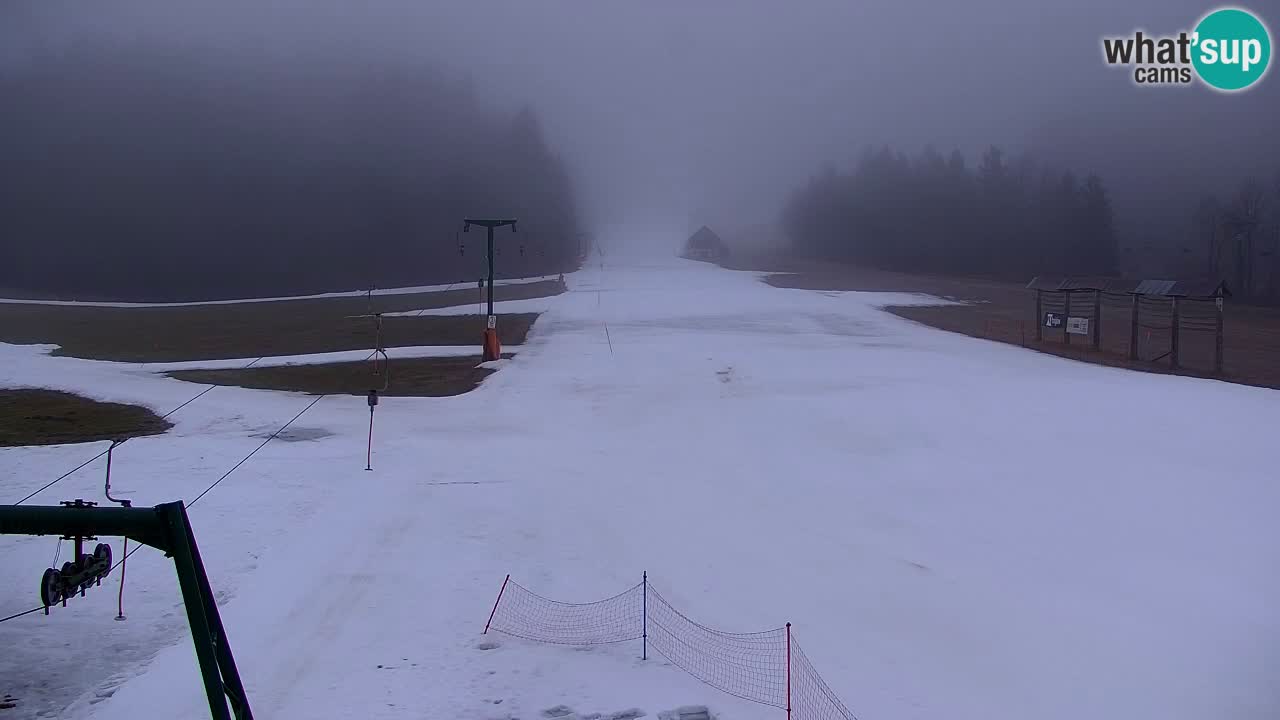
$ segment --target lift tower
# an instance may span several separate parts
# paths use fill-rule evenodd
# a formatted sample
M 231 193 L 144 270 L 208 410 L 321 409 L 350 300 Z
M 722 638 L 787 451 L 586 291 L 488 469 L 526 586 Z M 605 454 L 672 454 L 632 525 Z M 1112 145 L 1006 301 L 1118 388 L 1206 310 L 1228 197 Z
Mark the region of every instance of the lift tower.
M 496 329 L 496 317 L 494 313 L 494 228 L 510 226 L 515 233 L 517 220 L 513 218 L 505 219 L 481 218 L 465 218 L 463 232 L 469 232 L 471 226 L 475 225 L 487 228 L 488 293 L 487 320 L 483 338 L 483 361 L 487 362 L 499 359 L 501 355 L 500 345 Z

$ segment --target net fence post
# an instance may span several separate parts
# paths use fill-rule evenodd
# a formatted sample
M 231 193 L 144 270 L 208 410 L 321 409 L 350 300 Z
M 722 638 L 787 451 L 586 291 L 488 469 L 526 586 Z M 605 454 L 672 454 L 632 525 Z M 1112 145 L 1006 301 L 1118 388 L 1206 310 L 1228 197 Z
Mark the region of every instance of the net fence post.
M 1071 315 L 1071 309 L 1072 291 L 1069 290 L 1064 292 L 1065 298 L 1065 302 L 1064 323 L 1063 328 L 1064 338 L 1063 343 L 1069 346 L 1071 344 L 1070 337 L 1070 332 L 1068 331 Z
M 787 621 L 786 626 L 786 710 L 788 720 L 790 720 L 792 714 L 791 693 L 791 668 L 792 664 L 791 659 L 792 654 L 791 649 L 792 644 L 791 637 L 791 623 Z
M 1034 339 L 1038 342 L 1043 340 L 1043 328 L 1042 299 L 1042 291 L 1037 288 L 1035 299 L 1035 324 L 1036 330 Z
M 1102 290 L 1094 290 L 1094 297 L 1092 323 L 1092 349 L 1099 352 L 1101 348 L 1101 304 Z
M 1216 310 L 1215 345 L 1215 374 L 1222 375 L 1224 371 L 1224 311 L 1223 313 L 1224 299 L 1220 294 L 1215 300 Z
M 647 571 L 643 571 L 642 576 L 642 660 L 647 660 Z
M 1131 299 L 1130 320 L 1131 324 L 1130 335 L 1129 360 L 1136 361 L 1139 357 L 1138 349 L 1139 327 L 1139 295 L 1135 293 L 1131 295 Z
M 510 574 L 507 574 L 502 585 L 484 630 L 482 634 L 486 635 L 497 609 L 510 578 Z

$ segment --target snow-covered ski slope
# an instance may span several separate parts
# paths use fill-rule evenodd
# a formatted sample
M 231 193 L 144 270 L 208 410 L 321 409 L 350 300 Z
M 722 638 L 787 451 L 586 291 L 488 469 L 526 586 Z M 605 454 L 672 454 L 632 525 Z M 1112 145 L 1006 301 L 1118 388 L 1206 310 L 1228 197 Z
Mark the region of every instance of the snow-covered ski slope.
M 1280 531 L 1275 453 L 1280 397 L 1275 391 L 1093 366 L 917 326 L 877 309 L 928 298 L 776 289 L 751 274 L 666 258 L 624 258 L 613 253 L 566 278 L 571 291 L 551 299 L 520 352 L 472 393 L 449 399 L 387 399 L 378 407 L 373 472 L 363 471 L 367 409 L 360 397 L 327 397 L 298 421 L 295 441 L 273 441 L 189 511 L 258 718 L 536 718 L 557 704 L 585 713 L 707 704 L 725 720 L 782 719 L 781 711 L 728 697 L 627 643 L 584 650 L 497 637 L 497 648 L 481 649 L 479 634 L 506 572 L 547 597 L 571 601 L 604 598 L 636 583 L 644 569 L 666 598 L 697 621 L 726 630 L 759 630 L 792 622 L 817 670 L 862 720 L 1078 720 L 1082 718 L 1275 718 L 1280 712 Z M 64 609 L 0 624 L 0 688 L 21 700 L 5 717 L 198 718 L 207 714 L 171 564 L 146 549 L 129 560 L 124 623 L 113 622 L 117 576 Z M 296 394 L 217 388 L 174 416 L 172 432 L 127 442 L 116 457 L 113 483 L 141 505 L 193 497 L 310 401 Z M 46 357 L 36 348 L 4 347 L 2 383 L 49 384 L 168 410 L 199 389 L 128 365 Z M 49 538 L 0 538 L 0 616 L 31 606 L 56 542 Z M 0 450 L 3 500 L 12 501 L 101 450 L 95 445 Z M 101 495 L 101 461 L 36 497 L 35 503 Z

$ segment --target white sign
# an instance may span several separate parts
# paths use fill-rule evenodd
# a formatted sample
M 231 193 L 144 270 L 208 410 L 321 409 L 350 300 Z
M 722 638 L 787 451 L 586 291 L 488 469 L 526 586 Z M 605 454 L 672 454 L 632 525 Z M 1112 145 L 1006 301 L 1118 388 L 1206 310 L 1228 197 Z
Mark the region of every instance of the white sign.
M 1089 334 L 1089 318 L 1079 317 L 1068 317 L 1067 322 L 1066 332 L 1070 334 L 1085 335 Z
M 487 321 L 487 329 L 496 329 L 496 316 L 492 315 L 489 315 Z

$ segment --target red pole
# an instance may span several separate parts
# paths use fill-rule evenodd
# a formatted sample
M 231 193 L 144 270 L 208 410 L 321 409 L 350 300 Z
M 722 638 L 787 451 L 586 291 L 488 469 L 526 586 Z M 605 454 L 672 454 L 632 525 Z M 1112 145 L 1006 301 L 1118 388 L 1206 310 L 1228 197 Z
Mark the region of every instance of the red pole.
M 486 634 L 489 628 L 493 618 L 496 613 L 496 610 L 510 578 L 510 574 L 507 574 L 501 587 L 499 593 L 484 630 L 482 634 Z
M 123 541 L 122 548 L 122 558 L 120 564 L 120 582 L 118 596 L 118 614 L 116 618 L 117 621 L 123 621 L 127 618 L 123 614 L 123 591 L 125 580 L 125 573 L 128 554 L 127 549 L 127 545 L 128 537 L 126 536 Z
M 791 623 L 786 624 L 786 671 L 787 675 L 786 680 L 786 709 L 788 720 L 790 720 L 792 711 L 791 704 Z

